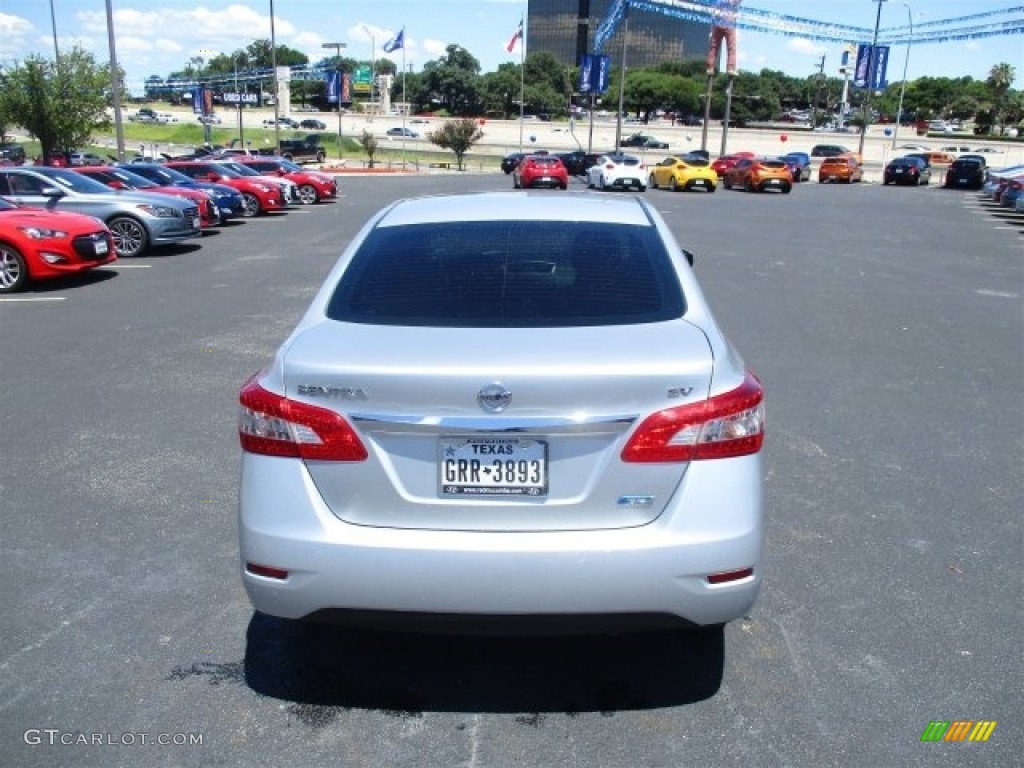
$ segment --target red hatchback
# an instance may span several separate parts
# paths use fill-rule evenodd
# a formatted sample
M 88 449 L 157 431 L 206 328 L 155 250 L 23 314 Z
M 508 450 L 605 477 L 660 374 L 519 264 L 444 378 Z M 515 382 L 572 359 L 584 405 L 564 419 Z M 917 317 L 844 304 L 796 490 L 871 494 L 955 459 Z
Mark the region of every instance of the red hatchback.
M 568 171 L 560 159 L 554 155 L 528 155 L 522 159 L 513 171 L 513 182 L 514 188 L 532 188 L 540 185 L 567 189 L 568 183 Z
M 83 214 L 18 206 L 0 197 L 0 294 L 11 293 L 22 289 L 31 281 L 60 277 L 85 271 L 112 262 L 117 258 L 111 232 L 100 220 Z
M 242 176 L 221 164 L 215 162 L 193 161 L 174 161 L 166 163 L 166 167 L 174 169 L 196 180 L 220 183 L 230 186 L 240 193 L 243 199 L 243 217 L 252 217 L 272 211 L 284 210 L 286 205 L 283 199 L 280 187 L 248 177 Z
M 193 201 L 198 207 L 200 214 L 200 224 L 203 229 L 218 225 L 220 221 L 219 209 L 211 196 L 203 190 L 171 186 L 163 186 L 123 168 L 112 166 L 86 166 L 72 168 L 75 172 L 89 177 L 114 189 L 134 190 L 175 196 Z
M 715 171 L 719 178 L 723 177 L 727 171 L 733 167 L 743 158 L 752 158 L 756 156 L 753 152 L 744 151 L 735 153 L 723 155 L 711 163 L 711 167 Z
M 231 158 L 265 176 L 281 176 L 294 182 L 297 186 L 300 202 L 307 205 L 318 203 L 324 200 L 337 198 L 338 191 L 335 177 L 325 173 L 307 170 L 287 159 L 275 157 L 242 155 Z

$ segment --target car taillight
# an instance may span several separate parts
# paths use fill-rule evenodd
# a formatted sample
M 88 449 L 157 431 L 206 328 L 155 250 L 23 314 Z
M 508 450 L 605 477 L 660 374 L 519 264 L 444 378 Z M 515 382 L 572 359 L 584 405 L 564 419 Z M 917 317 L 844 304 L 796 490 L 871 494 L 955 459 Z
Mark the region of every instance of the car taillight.
M 348 422 L 335 412 L 272 393 L 260 387 L 256 375 L 245 383 L 240 392 L 239 434 L 242 450 L 252 453 L 272 456 L 300 458 L 308 460 L 346 461 L 364 461 L 368 455 L 364 445 Z
M 621 457 L 624 462 L 677 462 L 745 456 L 756 453 L 761 449 L 764 438 L 765 416 L 763 390 L 757 378 L 748 371 L 742 384 L 736 389 L 701 402 L 663 410 L 651 415 L 640 424 L 623 449 Z

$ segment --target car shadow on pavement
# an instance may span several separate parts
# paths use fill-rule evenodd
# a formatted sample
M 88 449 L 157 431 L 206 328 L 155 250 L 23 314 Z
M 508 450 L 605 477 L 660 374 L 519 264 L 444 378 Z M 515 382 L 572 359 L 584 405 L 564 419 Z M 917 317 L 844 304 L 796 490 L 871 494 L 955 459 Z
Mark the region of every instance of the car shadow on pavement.
M 259 694 L 296 703 L 314 721 L 340 709 L 359 708 L 406 714 L 429 712 L 552 713 L 614 712 L 678 706 L 711 698 L 721 686 L 724 662 L 724 635 L 721 627 L 687 631 L 561 636 L 469 636 L 370 631 L 288 621 L 256 613 L 249 624 L 244 669 L 245 682 Z

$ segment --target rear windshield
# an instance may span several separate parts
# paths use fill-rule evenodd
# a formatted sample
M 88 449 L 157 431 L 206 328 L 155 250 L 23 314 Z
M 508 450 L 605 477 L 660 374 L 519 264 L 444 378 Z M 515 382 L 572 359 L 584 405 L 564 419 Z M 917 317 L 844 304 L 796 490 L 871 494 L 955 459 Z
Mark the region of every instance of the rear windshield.
M 541 221 L 478 221 L 382 227 L 373 231 L 353 258 L 328 304 L 327 317 L 344 322 L 386 325 L 459 327 L 552 327 L 612 325 L 661 322 L 683 316 L 686 302 L 668 254 L 654 227 L 587 222 Z

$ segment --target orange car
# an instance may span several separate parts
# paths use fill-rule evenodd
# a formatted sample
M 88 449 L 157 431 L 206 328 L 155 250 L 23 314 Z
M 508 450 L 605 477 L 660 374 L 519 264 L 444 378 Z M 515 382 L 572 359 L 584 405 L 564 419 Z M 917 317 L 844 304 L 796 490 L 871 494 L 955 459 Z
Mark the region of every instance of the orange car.
M 722 184 L 725 189 L 737 187 L 749 192 L 764 192 L 771 189 L 789 193 L 793 185 L 793 178 L 785 161 L 772 157 L 754 157 L 752 158 L 741 158 L 737 163 L 722 174 Z
M 863 167 L 856 157 L 848 155 L 824 158 L 818 170 L 818 183 L 835 182 L 842 182 L 849 183 L 862 181 L 863 175 Z

